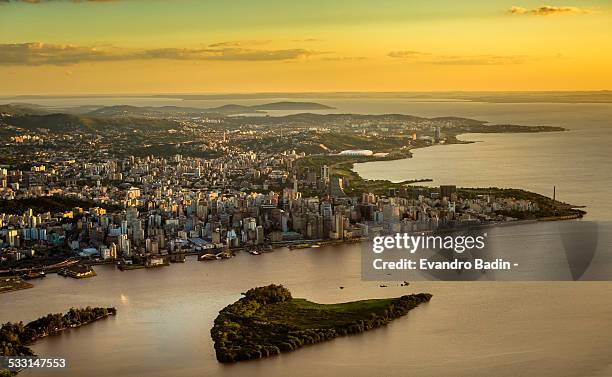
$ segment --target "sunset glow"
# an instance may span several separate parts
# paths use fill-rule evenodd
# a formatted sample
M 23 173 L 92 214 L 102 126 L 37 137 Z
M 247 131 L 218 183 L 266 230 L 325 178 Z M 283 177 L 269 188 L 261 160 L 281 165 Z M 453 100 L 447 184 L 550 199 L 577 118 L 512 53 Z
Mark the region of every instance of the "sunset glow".
M 187 0 L 47 1 L 0 1 L 0 94 L 153 93 L 181 92 L 366 91 L 507 90 L 606 90 L 612 86 L 611 7 L 607 1 L 549 4 L 532 1 L 443 1 L 434 5 L 426 1 L 378 1 L 326 2 L 242 1 L 220 2 Z

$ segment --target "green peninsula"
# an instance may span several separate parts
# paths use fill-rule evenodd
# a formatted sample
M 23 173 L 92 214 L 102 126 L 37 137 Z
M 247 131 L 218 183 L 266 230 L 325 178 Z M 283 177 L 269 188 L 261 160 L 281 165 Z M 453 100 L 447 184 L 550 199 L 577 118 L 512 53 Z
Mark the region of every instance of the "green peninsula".
M 116 309 L 113 307 L 106 308 L 102 307 L 88 307 L 78 309 L 72 308 L 66 313 L 49 314 L 24 325 L 22 322 L 14 323 L 8 322 L 1 325 L 0 330 L 0 356 L 35 356 L 34 351 L 27 346 L 38 340 L 51 335 L 57 334 L 70 328 L 76 328 L 116 314 Z M 0 369 L 0 376 L 5 375 L 11 375 Z
M 215 321 L 211 333 L 218 361 L 226 363 L 262 358 L 294 350 L 305 345 L 314 344 L 341 336 L 359 333 L 385 325 L 391 321 L 406 314 L 421 303 L 428 302 L 432 296 L 426 293 L 407 295 L 396 298 L 364 300 L 337 304 L 319 304 L 298 298 L 292 298 L 291 293 L 281 285 L 272 285 L 250 289 L 237 301 L 221 310 Z

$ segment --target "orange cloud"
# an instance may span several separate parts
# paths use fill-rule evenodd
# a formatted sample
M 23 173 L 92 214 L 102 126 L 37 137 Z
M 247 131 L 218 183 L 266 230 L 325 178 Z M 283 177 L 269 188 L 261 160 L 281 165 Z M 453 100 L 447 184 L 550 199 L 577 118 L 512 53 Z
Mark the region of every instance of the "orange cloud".
M 513 6 L 507 11 L 511 14 L 518 15 L 525 15 L 546 16 L 562 14 L 584 14 L 593 13 L 592 9 L 567 6 L 543 6 L 538 8 L 530 9 L 518 6 Z
M 123 49 L 110 46 L 94 47 L 87 46 L 51 44 L 36 42 L 32 43 L 8 44 L 0 44 L 0 65 L 28 65 L 32 66 L 49 65 L 69 65 L 84 62 L 93 62 L 164 59 L 171 60 L 185 60 L 202 61 L 207 60 L 230 61 L 287 61 L 296 60 L 323 53 L 323 52 L 298 48 L 269 50 L 234 47 L 179 48 L 137 49 Z M 225 44 L 214 44 L 210 46 L 222 46 Z
M 120 1 L 118 0 L 0 0 L 0 4 L 7 3 L 19 3 L 38 4 L 50 2 L 57 2 L 66 1 L 74 3 L 91 2 L 109 2 Z
M 388 55 L 389 57 L 400 60 L 413 63 L 444 65 L 498 65 L 519 64 L 525 61 L 525 56 L 499 55 L 467 55 L 463 56 L 459 55 L 443 55 L 407 50 L 401 50 L 399 51 L 391 51 Z

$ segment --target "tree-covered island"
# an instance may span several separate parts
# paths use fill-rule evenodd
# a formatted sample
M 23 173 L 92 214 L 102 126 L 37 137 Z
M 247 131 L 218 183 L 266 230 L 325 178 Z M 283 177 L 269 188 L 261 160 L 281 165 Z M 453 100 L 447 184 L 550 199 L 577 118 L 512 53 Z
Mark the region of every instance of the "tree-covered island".
M 365 300 L 335 304 L 319 304 L 298 298 L 293 298 L 288 290 L 281 285 L 271 285 L 250 289 L 237 301 L 221 310 L 215 321 L 211 333 L 218 361 L 227 363 L 262 358 L 294 350 L 305 345 L 314 344 L 341 336 L 359 333 L 385 325 L 391 321 L 406 314 L 418 305 L 429 301 L 432 295 L 427 293 L 421 293 L 394 298 Z
M 82 326 L 107 317 L 116 314 L 116 309 L 113 307 L 106 308 L 102 307 L 88 307 L 78 309 L 72 308 L 66 313 L 49 314 L 39 318 L 24 325 L 22 322 L 15 323 L 9 322 L 3 324 L 0 328 L 0 356 L 35 356 L 35 352 L 27 346 L 38 340 L 47 336 L 57 334 L 67 329 Z M 9 376 L 15 373 L 4 370 L 0 370 L 0 376 Z

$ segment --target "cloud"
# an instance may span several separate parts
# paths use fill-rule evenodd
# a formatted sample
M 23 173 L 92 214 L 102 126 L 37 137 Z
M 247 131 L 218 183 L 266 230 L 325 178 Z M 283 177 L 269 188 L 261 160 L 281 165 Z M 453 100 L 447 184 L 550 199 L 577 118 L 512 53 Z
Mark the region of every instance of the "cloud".
M 153 59 L 194 60 L 211 60 L 244 61 L 262 61 L 285 60 L 293 60 L 307 57 L 313 55 L 319 54 L 319 52 L 302 49 L 261 50 L 242 48 L 220 48 L 190 49 L 168 48 L 156 49 L 146 50 L 136 54 L 134 58 Z
M 136 60 L 154 60 L 158 59 L 204 61 L 283 61 L 296 60 L 323 53 L 323 52 L 296 48 L 292 49 L 263 50 L 237 47 L 213 48 L 209 47 L 201 48 L 170 48 L 148 49 L 125 49 L 109 46 L 99 46 L 95 47 L 87 46 L 51 44 L 36 42 L 34 43 L 6 44 L 0 44 L 0 65 L 28 65 L 32 66 L 49 65 L 69 65 L 86 62 L 98 62 Z
M 321 42 L 321 40 L 320 39 L 312 38 L 307 38 L 305 39 L 295 39 L 291 41 L 296 42 L 304 42 L 308 43 L 317 42 Z
M 452 55 L 441 55 L 408 50 L 402 50 L 400 51 L 392 51 L 387 55 L 392 58 L 408 62 L 415 63 L 441 65 L 499 65 L 520 64 L 525 61 L 525 56 L 497 55 L 470 55 L 466 56 Z
M 268 44 L 272 41 L 268 40 L 247 40 L 245 41 L 227 41 L 214 43 L 209 45 L 209 47 L 213 48 L 222 47 L 241 47 L 248 46 L 263 45 Z
M 360 61 L 367 60 L 367 58 L 363 56 L 335 56 L 337 57 L 332 56 L 330 57 L 326 57 L 322 58 L 322 60 L 327 61 Z
M 543 6 L 538 8 L 530 9 L 518 6 L 512 6 L 508 11 L 508 13 L 516 15 L 525 15 L 546 16 L 562 14 L 586 14 L 593 13 L 593 9 L 575 7 L 567 6 Z
M 101 61 L 124 60 L 130 56 L 128 52 L 121 51 L 117 49 L 99 49 L 95 47 L 85 47 L 73 45 L 45 44 L 45 43 L 36 42 L 34 43 L 8 44 L 0 44 L 0 64 L 7 65 L 41 65 L 45 64 L 58 65 L 67 65 L 80 62 L 91 61 Z
M 0 0 L 0 4 L 17 3 L 37 4 L 46 3 L 71 2 L 73 3 L 94 2 L 111 2 L 120 1 L 118 0 Z
M 408 59 L 415 58 L 427 55 L 430 55 L 428 54 L 415 51 L 405 50 L 401 50 L 403 51 L 392 51 L 387 55 L 390 57 L 395 58 Z

